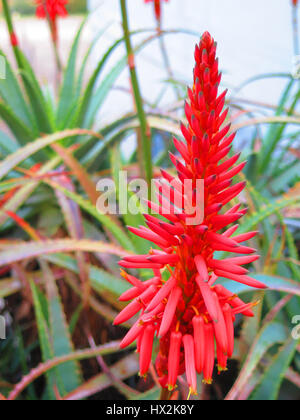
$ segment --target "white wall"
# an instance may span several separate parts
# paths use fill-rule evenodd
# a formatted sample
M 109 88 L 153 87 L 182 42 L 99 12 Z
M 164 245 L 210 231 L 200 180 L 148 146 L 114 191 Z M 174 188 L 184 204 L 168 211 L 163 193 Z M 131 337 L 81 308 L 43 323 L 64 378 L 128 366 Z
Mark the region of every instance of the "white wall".
M 280 72 L 290 72 L 292 68 L 293 56 L 292 30 L 291 23 L 291 0 L 171 0 L 163 6 L 163 25 L 165 29 L 178 28 L 184 28 L 201 33 L 208 29 L 218 42 L 219 48 L 220 64 L 224 73 L 224 84 L 228 87 L 235 87 L 250 77 L 261 73 Z M 95 34 L 109 22 L 113 22 L 98 47 L 93 59 L 96 61 L 102 50 L 122 33 L 120 26 L 121 19 L 119 7 L 119 0 L 90 0 L 90 9 L 93 13 L 92 18 L 92 27 Z M 161 63 L 161 56 L 158 44 L 154 42 L 137 59 L 140 79 L 143 83 L 142 87 L 144 96 L 150 100 L 155 100 L 162 87 L 161 83 L 166 76 Z M 178 78 L 190 82 L 192 77 L 193 59 L 193 52 L 194 46 L 198 39 L 194 36 L 180 35 L 170 35 L 165 39 L 172 65 Z M 256 99 L 263 102 L 276 103 L 282 90 L 284 83 L 280 78 L 252 84 L 246 89 L 242 93 L 245 98 Z M 132 30 L 136 29 L 154 27 L 153 5 L 149 4 L 145 5 L 143 0 L 128 0 L 130 15 L 130 25 Z M 117 92 L 112 95 L 109 102 L 114 108 L 113 114 L 104 116 L 109 118 L 125 109 L 131 109 L 131 101 L 125 94 Z M 128 73 L 126 72 L 121 78 L 118 84 L 124 86 L 128 86 Z M 167 104 L 173 100 L 172 89 L 164 99 Z

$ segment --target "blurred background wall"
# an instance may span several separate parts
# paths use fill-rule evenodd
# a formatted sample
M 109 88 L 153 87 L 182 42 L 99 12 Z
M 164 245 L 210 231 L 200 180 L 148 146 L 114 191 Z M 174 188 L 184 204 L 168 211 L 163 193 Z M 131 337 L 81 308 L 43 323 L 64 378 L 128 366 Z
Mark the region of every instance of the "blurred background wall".
M 210 31 L 218 42 L 221 67 L 224 73 L 223 82 L 233 95 L 239 85 L 249 78 L 265 73 L 291 73 L 293 66 L 294 51 L 293 47 L 292 10 L 290 0 L 253 0 L 249 1 L 233 0 L 169 0 L 163 7 L 163 28 L 168 29 L 182 28 L 201 33 L 206 30 Z M 162 58 L 158 42 L 154 42 L 137 56 L 138 71 L 143 81 L 143 93 L 146 99 L 153 101 L 161 94 L 162 82 L 167 76 L 162 63 Z M 95 35 L 105 23 L 111 23 L 94 55 L 94 60 L 97 61 L 97 54 L 121 34 L 119 0 L 88 0 L 88 8 L 91 12 L 91 29 Z M 165 42 L 175 76 L 180 80 L 191 83 L 193 63 L 193 51 L 197 36 L 177 34 L 165 36 Z M 235 95 L 239 97 L 276 105 L 286 83 L 285 79 L 273 78 L 268 80 L 256 81 Z M 155 27 L 155 22 L 152 3 L 145 5 L 143 0 L 128 0 L 131 30 Z M 110 97 L 110 106 L 106 109 L 132 108 L 131 99 L 126 95 L 116 91 Z M 174 99 L 172 87 L 164 93 L 163 102 L 170 103 Z M 128 88 L 128 74 L 126 73 L 119 79 L 119 85 Z M 135 44 L 137 44 L 139 37 L 135 37 Z
M 242 82 L 256 75 L 270 72 L 291 73 L 293 61 L 293 38 L 291 21 L 292 13 L 290 0 L 253 0 L 249 1 L 233 0 L 170 0 L 163 7 L 163 28 L 168 29 L 186 29 L 200 33 L 208 29 L 218 41 L 220 61 L 224 74 L 223 83 L 232 93 Z M 81 22 L 86 9 L 91 13 L 83 37 L 81 46 L 82 56 L 91 39 L 98 33 L 101 28 L 108 27 L 94 51 L 90 69 L 94 66 L 104 50 L 116 39 L 121 36 L 119 0 L 86 0 L 71 0 L 69 7 L 71 14 L 69 18 L 60 21 L 61 51 L 65 53 L 70 47 L 72 39 Z M 41 80 L 51 79 L 54 75 L 52 52 L 49 46 L 49 33 L 45 22 L 36 19 L 29 14 L 34 12 L 33 0 L 13 0 L 11 3 L 15 11 L 15 20 L 20 39 L 25 51 L 31 58 L 40 75 Z M 167 92 L 162 92 L 162 81 L 168 77 L 162 65 L 162 58 L 158 43 L 156 40 L 137 56 L 138 70 L 143 82 L 142 88 L 145 99 L 154 103 L 162 94 L 162 104 L 171 103 L 174 99 L 172 86 Z M 191 81 L 193 62 L 193 50 L 198 37 L 189 35 L 175 34 L 165 36 L 165 42 L 175 77 L 185 83 Z M 240 97 L 276 104 L 286 80 L 277 78 L 255 82 L 236 94 Z M 129 88 L 128 73 L 124 72 L 117 84 L 119 88 L 111 94 L 105 109 L 110 109 L 109 114 L 103 109 L 102 118 L 111 119 L 118 115 L 119 110 L 132 109 L 132 101 L 130 95 L 123 91 Z M 131 29 L 154 28 L 155 22 L 152 3 L 145 5 L 143 0 L 128 0 Z M 8 40 L 3 21 L 1 19 L 0 44 L 8 51 Z M 114 64 L 125 52 L 120 48 L 107 71 L 111 70 Z M 136 45 L 146 35 L 133 38 Z

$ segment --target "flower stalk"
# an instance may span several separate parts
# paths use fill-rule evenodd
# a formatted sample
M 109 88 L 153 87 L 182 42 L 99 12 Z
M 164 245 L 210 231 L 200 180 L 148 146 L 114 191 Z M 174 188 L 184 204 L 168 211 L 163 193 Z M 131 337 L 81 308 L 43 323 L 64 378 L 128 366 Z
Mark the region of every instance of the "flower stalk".
M 16 33 L 14 27 L 11 15 L 10 8 L 9 8 L 7 0 L 2 0 L 3 10 L 4 15 L 10 39 L 10 42 L 15 56 L 16 62 L 18 66 L 19 69 L 23 69 L 23 65 L 22 58 L 20 53 L 18 41 Z
M 151 185 L 152 177 L 152 158 L 151 135 L 151 130 L 148 124 L 145 111 L 136 69 L 134 51 L 132 47 L 130 36 L 128 17 L 126 2 L 126 0 L 120 0 L 120 4 L 122 16 L 122 22 L 129 67 L 132 87 L 137 113 L 140 124 L 140 140 L 138 145 L 139 161 L 141 174 L 147 181 L 149 186 Z

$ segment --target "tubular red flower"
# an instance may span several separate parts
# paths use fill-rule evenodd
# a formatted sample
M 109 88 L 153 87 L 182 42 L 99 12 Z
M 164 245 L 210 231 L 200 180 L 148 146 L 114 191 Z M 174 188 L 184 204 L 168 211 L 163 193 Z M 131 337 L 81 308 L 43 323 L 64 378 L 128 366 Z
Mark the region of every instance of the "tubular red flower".
M 181 346 L 182 340 L 182 334 L 179 332 L 174 331 L 171 333 L 170 344 L 170 348 L 168 360 L 168 389 L 171 391 L 175 388 L 178 376 L 180 363 Z
M 148 289 L 143 292 L 137 299 L 130 303 L 127 307 L 123 309 L 121 313 L 115 318 L 114 325 L 118 325 L 123 323 L 127 321 L 137 314 L 143 307 L 146 303 L 147 303 L 152 299 L 156 292 L 156 287 L 152 284 Z
M 204 378 L 204 383 L 208 384 L 212 384 L 212 379 L 214 367 L 215 359 L 215 349 L 214 334 L 213 327 L 211 324 L 207 324 L 204 326 L 205 342 L 206 348 L 204 366 L 203 374 Z
M 176 279 L 177 278 L 173 277 L 168 280 L 168 281 L 160 290 L 147 307 L 145 312 L 149 312 L 155 308 L 161 301 L 167 297 L 175 286 L 176 284 Z
M 148 372 L 151 361 L 152 353 L 153 342 L 156 329 L 154 325 L 148 325 L 145 329 L 143 334 L 141 343 L 140 348 L 140 376 L 145 376 Z
M 194 87 L 188 90 L 189 101 L 184 105 L 188 126 L 180 125 L 184 141 L 175 139 L 174 143 L 179 155 L 170 154 L 171 160 L 177 171 L 177 178 L 162 170 L 162 181 L 156 182 L 159 204 L 147 201 L 148 207 L 155 213 L 164 217 L 167 221 L 162 221 L 160 217 L 145 215 L 148 228 L 129 228 L 131 232 L 159 246 L 161 250 L 151 250 L 148 255 L 125 258 L 121 263 L 122 267 L 137 268 L 151 268 L 155 276 L 144 283 L 128 275 L 127 281 L 134 287 L 122 295 L 121 300 L 134 299 L 117 318 L 116 322 L 124 321 L 141 311 L 139 319 L 122 342 L 122 348 L 138 339 L 138 345 L 141 353 L 146 331 L 159 331 L 159 352 L 155 365 L 162 386 L 174 390 L 177 376 L 186 373 L 191 391 L 197 393 L 196 371 L 203 374 L 205 383 L 211 383 L 216 355 L 218 359 L 219 371 L 226 369 L 228 357 L 232 356 L 234 349 L 234 316 L 239 313 L 249 317 L 253 316 L 252 303 L 247 304 L 218 283 L 218 278 L 222 277 L 257 288 L 263 288 L 267 286 L 249 276 L 250 267 L 244 268 L 258 259 L 255 249 L 240 244 L 254 238 L 257 232 L 238 234 L 238 222 L 248 212 L 238 203 L 231 208 L 227 205 L 242 192 L 246 185 L 243 181 L 234 185 L 232 178 L 244 168 L 245 163 L 238 164 L 240 154 L 227 158 L 236 134 L 230 134 L 230 124 L 223 127 L 228 111 L 224 111 L 226 91 L 219 95 L 220 76 L 216 54 L 216 45 L 209 33 L 205 33 L 195 51 Z M 198 180 L 203 180 L 204 188 L 203 201 L 204 218 L 189 224 L 191 216 L 196 216 L 199 205 L 197 199 Z M 148 346 L 143 357 L 141 372 L 145 373 L 153 342 L 147 339 Z M 239 255 L 221 260 L 217 259 L 216 251 L 223 251 Z M 191 187 L 187 192 L 186 183 Z M 170 272 L 169 280 L 165 275 Z M 159 273 L 164 270 L 164 277 Z
M 226 303 L 223 308 L 224 319 L 225 321 L 227 334 L 228 344 L 227 352 L 228 358 L 231 358 L 233 354 L 234 348 L 234 331 L 233 318 L 232 311 L 230 305 Z
M 217 310 L 218 314 L 218 321 L 213 323 L 215 335 L 216 340 L 218 347 L 223 354 L 227 355 L 228 351 L 228 345 L 227 330 L 224 318 L 224 315 L 220 305 L 219 299 L 216 293 L 213 293 L 213 296 Z
M 145 326 L 138 320 L 125 336 L 120 345 L 121 348 L 125 348 L 131 344 L 137 339 L 139 335 L 143 333 Z
M 54 21 L 59 17 L 64 17 L 68 16 L 68 13 L 66 9 L 66 5 L 68 4 L 68 0 L 36 0 L 37 7 L 36 10 L 36 14 L 38 18 L 46 18 L 48 13 L 48 15 L 50 20 Z
M 197 380 L 195 364 L 195 350 L 193 337 L 190 335 L 185 335 L 183 338 L 184 347 L 185 355 L 185 366 L 187 379 L 191 394 L 196 395 L 197 395 Z
M 177 306 L 182 294 L 182 290 L 178 287 L 174 288 L 176 289 L 173 289 L 168 300 L 161 323 L 160 329 L 159 332 L 159 337 L 163 337 L 169 330 L 174 318 Z
M 194 336 L 195 348 L 195 361 L 196 369 L 199 374 L 202 373 L 204 367 L 205 359 L 206 346 L 205 345 L 205 334 L 204 327 L 205 323 L 203 317 L 201 316 L 195 316 L 193 319 Z
M 144 0 L 146 4 L 147 3 L 154 3 L 154 9 L 156 18 L 159 22 L 161 19 L 161 4 L 163 0 Z M 165 0 L 163 1 L 167 2 L 170 0 Z

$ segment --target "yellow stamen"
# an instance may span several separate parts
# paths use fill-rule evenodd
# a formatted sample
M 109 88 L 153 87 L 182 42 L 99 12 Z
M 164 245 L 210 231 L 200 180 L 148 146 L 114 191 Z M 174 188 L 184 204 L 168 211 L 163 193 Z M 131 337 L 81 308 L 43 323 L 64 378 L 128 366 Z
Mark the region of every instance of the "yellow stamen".
M 203 384 L 210 385 L 212 384 L 213 380 L 211 379 L 205 380 L 207 379 L 203 379 L 203 382 L 202 380 Z
M 197 317 L 198 315 L 199 317 L 199 312 L 195 306 L 193 305 L 191 305 L 191 307 L 194 311 Z
M 167 268 L 171 275 L 173 276 L 173 272 L 169 265 L 167 265 Z
M 126 273 L 122 268 L 120 272 L 120 273 L 123 278 L 127 279 L 128 275 L 128 273 Z

